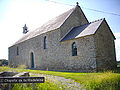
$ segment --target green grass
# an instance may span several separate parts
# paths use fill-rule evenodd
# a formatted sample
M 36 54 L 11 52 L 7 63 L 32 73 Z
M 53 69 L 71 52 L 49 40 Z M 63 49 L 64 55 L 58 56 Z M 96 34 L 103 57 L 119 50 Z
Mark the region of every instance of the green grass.
M 44 82 L 46 83 L 42 83 L 32 84 L 30 83 L 26 84 L 28 83 L 22 84 L 13 84 L 12 89 L 13 90 L 63 90 L 64 88 L 59 86 L 59 85 L 56 84 L 52 82 L 48 81 Z
M 24 72 L 28 72 L 40 74 L 47 74 L 51 75 L 60 76 L 65 78 L 72 79 L 81 84 L 86 88 L 89 90 L 119 90 L 120 88 L 120 73 L 114 73 L 110 71 L 109 72 L 99 73 L 78 73 L 62 72 L 48 71 L 36 70 L 22 69 L 12 68 L 4 67 L 0 67 L 0 71 L 9 71 Z M 54 84 L 56 83 L 50 82 L 49 81 L 47 82 L 44 84 L 43 83 L 43 87 L 49 86 L 47 87 L 50 88 L 52 87 L 50 86 L 54 86 L 51 88 L 60 88 L 58 89 L 52 89 L 55 90 L 64 90 L 63 86 L 61 89 L 60 85 Z M 39 89 L 42 90 L 53 90 L 51 89 Z M 42 85 L 41 83 L 40 85 Z M 26 88 L 25 90 L 27 90 Z

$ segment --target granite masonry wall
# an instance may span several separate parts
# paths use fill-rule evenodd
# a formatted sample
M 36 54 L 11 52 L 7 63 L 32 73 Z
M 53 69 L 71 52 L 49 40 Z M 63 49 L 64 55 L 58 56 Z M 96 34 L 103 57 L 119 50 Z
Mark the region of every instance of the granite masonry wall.
M 101 26 L 97 31 L 94 37 L 95 39 L 96 57 L 97 68 L 98 72 L 100 70 L 111 69 L 115 69 L 117 65 L 116 64 L 116 59 L 115 48 L 114 37 L 112 36 L 112 32 L 111 32 L 109 27 L 108 27 L 106 22 L 104 21 L 101 25 Z
M 93 36 L 90 36 L 77 39 L 73 40 L 70 40 L 62 42 L 58 41 L 60 40 L 60 32 L 57 32 L 61 30 L 57 30 L 47 33 L 41 35 L 25 41 L 25 42 L 20 43 L 9 48 L 9 54 L 10 65 L 16 66 L 23 65 L 21 64 L 27 65 L 30 69 L 31 67 L 31 58 L 30 53 L 33 52 L 34 56 L 34 61 L 35 63 L 34 68 L 38 69 L 47 70 L 67 71 L 73 71 L 88 72 L 95 71 L 96 65 L 95 53 L 94 44 L 94 40 Z M 78 50 L 78 55 L 76 56 L 72 56 L 72 46 L 71 46 L 73 42 L 76 42 Z M 45 35 L 47 38 L 47 47 L 45 50 L 43 47 L 43 42 Z M 19 55 L 17 55 L 17 46 L 19 49 Z
M 114 39 L 111 33 L 105 23 L 104 21 L 101 26 L 97 32 L 96 31 L 95 35 L 91 35 L 75 39 L 63 41 L 62 42 L 60 41 L 61 33 L 61 29 L 54 30 L 50 32 L 45 33 L 38 36 L 25 41 L 16 45 L 10 47 L 9 50 L 9 65 L 14 66 L 18 66 L 23 64 L 28 66 L 28 68 L 31 68 L 31 62 L 32 64 L 31 57 L 31 52 L 33 52 L 34 56 L 34 68 L 38 69 L 47 70 L 67 71 L 88 72 L 94 72 L 105 69 L 111 69 L 116 67 L 115 49 L 114 46 Z M 78 54 L 77 56 L 72 56 L 72 43 L 75 42 L 77 46 Z M 46 36 L 47 45 L 46 47 L 48 48 L 44 49 L 43 45 L 45 36 Z M 17 47 L 19 52 L 17 56 Z

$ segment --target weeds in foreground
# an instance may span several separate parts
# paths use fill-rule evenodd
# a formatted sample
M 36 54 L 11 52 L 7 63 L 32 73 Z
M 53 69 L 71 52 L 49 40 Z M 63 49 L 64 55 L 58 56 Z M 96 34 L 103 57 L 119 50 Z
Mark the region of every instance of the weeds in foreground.
M 120 74 L 110 73 L 112 72 L 106 72 L 108 73 L 103 73 L 99 75 L 89 77 L 91 78 L 89 79 L 85 82 L 84 83 L 85 87 L 89 89 L 90 90 L 119 90 L 120 88 Z
M 58 87 L 60 86 L 52 82 L 47 81 L 44 83 L 36 83 L 38 84 L 32 83 L 34 84 L 29 83 L 25 84 L 27 83 L 23 84 L 13 84 L 12 89 L 13 90 L 63 90 L 63 87 Z

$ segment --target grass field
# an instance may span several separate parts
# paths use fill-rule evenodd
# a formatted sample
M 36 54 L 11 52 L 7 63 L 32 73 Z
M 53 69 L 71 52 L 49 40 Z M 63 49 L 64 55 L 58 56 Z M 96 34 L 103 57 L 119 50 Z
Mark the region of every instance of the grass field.
M 4 67 L 0 67 L 0 72 L 5 71 L 9 71 L 24 72 L 28 72 L 38 74 L 45 74 L 57 76 L 63 77 L 68 79 L 72 79 L 84 86 L 86 88 L 88 89 L 86 90 L 120 90 L 120 73 L 113 73 L 112 71 L 101 73 L 77 73 L 63 72 L 47 71 L 36 70 L 22 69 L 14 68 Z M 60 85 L 57 84 L 53 82 L 46 81 L 45 83 L 41 84 L 36 84 L 37 88 L 36 86 L 37 90 L 65 90 L 65 88 Z M 22 90 L 33 90 L 29 88 L 31 88 L 31 85 L 29 84 L 27 84 L 27 86 L 24 84 L 23 84 L 20 86 L 19 84 L 15 84 L 16 86 L 12 89 L 15 90 L 17 89 L 15 88 L 19 88 L 16 90 L 21 90 L 22 87 Z

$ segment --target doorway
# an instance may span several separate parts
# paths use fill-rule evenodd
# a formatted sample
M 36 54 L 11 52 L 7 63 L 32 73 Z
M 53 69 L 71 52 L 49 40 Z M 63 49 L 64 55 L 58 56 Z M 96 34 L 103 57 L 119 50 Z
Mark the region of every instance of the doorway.
M 30 55 L 31 63 L 31 68 L 34 68 L 35 67 L 34 60 L 34 53 L 32 51 Z

